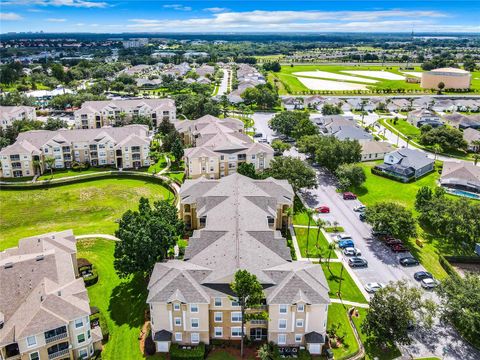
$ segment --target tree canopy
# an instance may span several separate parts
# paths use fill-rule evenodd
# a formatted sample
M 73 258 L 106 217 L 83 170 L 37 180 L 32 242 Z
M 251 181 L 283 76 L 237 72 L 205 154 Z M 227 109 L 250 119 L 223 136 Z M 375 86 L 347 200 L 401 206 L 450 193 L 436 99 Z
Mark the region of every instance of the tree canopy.
M 420 143 L 424 145 L 431 146 L 436 144 L 440 145 L 443 150 L 458 150 L 456 149 L 466 150 L 468 145 L 466 141 L 463 138 L 463 133 L 459 130 L 454 128 L 442 127 L 430 129 L 426 132 L 424 128 L 420 137 Z
M 275 157 L 270 163 L 270 168 L 266 170 L 267 174 L 277 179 L 286 179 L 291 185 L 295 191 L 296 191 L 302 188 L 312 188 L 317 187 L 316 173 L 313 169 L 298 158 L 288 156 L 286 157 Z
M 266 109 L 272 108 L 276 106 L 279 98 L 277 93 L 270 83 L 265 84 L 260 84 L 253 87 L 247 88 L 241 95 L 246 105 L 257 105 L 259 108 Z
M 412 214 L 412 212 L 401 205 L 393 202 L 379 202 L 367 208 L 365 212 L 367 222 L 372 225 L 374 231 L 386 232 L 391 235 L 402 240 L 407 240 L 411 237 L 416 236 L 416 221 Z
M 357 187 L 364 183 L 366 179 L 366 175 L 364 169 L 360 165 L 354 164 L 342 164 L 336 169 L 335 173 L 339 182 L 339 189 L 346 190 L 351 187 Z

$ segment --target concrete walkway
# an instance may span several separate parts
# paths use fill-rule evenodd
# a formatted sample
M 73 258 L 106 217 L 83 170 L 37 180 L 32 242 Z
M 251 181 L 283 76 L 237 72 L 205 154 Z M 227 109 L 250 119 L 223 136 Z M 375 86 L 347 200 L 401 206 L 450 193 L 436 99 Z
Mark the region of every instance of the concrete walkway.
M 330 298 L 330 301 L 333 303 L 338 303 L 351 306 L 363 308 L 369 308 L 369 304 L 363 303 L 354 302 L 340 299 L 336 298 Z
M 120 241 L 120 239 L 112 235 L 106 234 L 87 234 L 83 235 L 74 236 L 77 240 L 93 238 L 100 238 L 108 240 L 116 241 Z
M 156 175 L 160 175 L 165 173 L 168 172 L 171 166 L 171 162 L 170 158 L 166 155 L 164 155 L 167 165 L 166 167 L 159 171 Z

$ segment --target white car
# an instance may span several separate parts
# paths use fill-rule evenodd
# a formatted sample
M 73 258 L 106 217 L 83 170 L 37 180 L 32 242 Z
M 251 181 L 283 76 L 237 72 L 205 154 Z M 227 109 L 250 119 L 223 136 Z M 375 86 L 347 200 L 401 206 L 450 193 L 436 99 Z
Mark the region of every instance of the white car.
M 430 278 L 426 278 L 422 280 L 421 279 L 420 285 L 425 289 L 431 289 L 435 288 L 438 284 L 438 282 L 434 279 Z
M 354 247 L 348 247 L 344 249 L 343 252 L 345 256 L 361 256 L 361 251 Z
M 384 286 L 382 283 L 374 282 L 370 283 L 367 283 L 365 286 L 365 290 L 369 293 L 374 293 L 383 288 Z
M 339 242 L 337 241 L 348 240 L 353 240 L 351 236 L 348 234 L 343 233 L 343 234 L 334 235 L 333 237 L 334 241 Z
M 366 206 L 364 205 L 360 205 L 355 207 L 352 209 L 356 212 L 364 212 L 366 210 Z

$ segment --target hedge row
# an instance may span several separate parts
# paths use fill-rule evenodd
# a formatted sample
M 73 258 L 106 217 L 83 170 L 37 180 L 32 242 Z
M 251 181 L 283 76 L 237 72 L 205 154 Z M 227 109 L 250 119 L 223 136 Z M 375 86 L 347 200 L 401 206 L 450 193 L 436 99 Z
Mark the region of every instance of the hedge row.
M 452 263 L 457 263 L 476 264 L 480 264 L 480 256 L 444 256 L 444 257 L 448 262 Z
M 459 276 L 457 272 L 450 263 L 444 256 L 440 254 L 439 257 L 439 262 L 440 264 L 447 273 L 449 275 L 453 277 L 457 277 Z
M 88 287 L 97 283 L 98 281 L 98 273 L 96 269 L 94 268 L 91 270 L 92 274 L 92 275 L 87 277 L 83 277 L 84 282 L 86 287 Z
M 381 176 L 386 178 L 404 183 L 410 183 L 415 181 L 416 179 L 413 177 L 405 181 L 404 179 L 391 174 L 386 173 L 380 170 L 374 169 L 376 168 L 372 168 L 371 171 L 371 173 L 376 175 Z
M 109 330 L 107 322 L 104 316 L 101 312 L 98 312 L 90 316 L 90 322 L 98 321 L 101 329 L 104 342 L 107 342 L 109 338 Z
M 205 343 L 201 343 L 197 346 L 195 346 L 190 349 L 183 349 L 177 344 L 171 344 L 170 349 L 170 360 L 203 360 L 205 355 Z

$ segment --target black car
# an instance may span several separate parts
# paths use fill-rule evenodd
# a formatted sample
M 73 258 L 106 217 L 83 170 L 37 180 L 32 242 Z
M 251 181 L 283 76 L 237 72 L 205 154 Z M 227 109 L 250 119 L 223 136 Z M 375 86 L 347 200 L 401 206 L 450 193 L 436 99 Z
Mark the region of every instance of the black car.
M 424 279 L 429 278 L 433 279 L 433 275 L 431 273 L 424 271 L 419 271 L 414 274 L 414 279 L 418 281 L 420 281 Z
M 400 258 L 399 261 L 400 264 L 405 267 L 411 266 L 415 266 L 419 265 L 419 261 L 416 259 L 412 257 L 402 257 L 404 258 Z
M 262 138 L 263 136 L 263 134 L 261 133 L 256 133 L 252 136 L 255 138 Z
M 358 257 L 353 257 L 348 260 L 349 267 L 366 267 L 368 266 L 368 262 L 364 258 Z
M 360 221 L 364 222 L 365 220 L 366 222 L 366 217 L 365 213 L 360 213 L 359 216 Z

